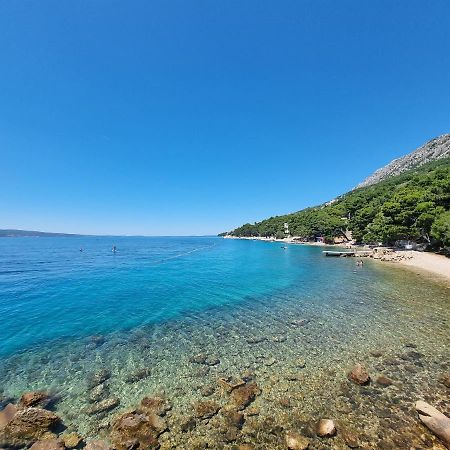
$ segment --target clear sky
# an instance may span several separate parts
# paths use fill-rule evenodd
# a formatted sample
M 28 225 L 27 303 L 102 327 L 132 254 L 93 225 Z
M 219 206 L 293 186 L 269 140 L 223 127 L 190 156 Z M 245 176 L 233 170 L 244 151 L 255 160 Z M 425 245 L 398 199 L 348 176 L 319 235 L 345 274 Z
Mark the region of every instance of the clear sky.
M 365 1 L 355 0 L 233 1 L 229 0 L 53 1 L 3 0 L 0 5 L 0 227 L 52 231 L 111 234 L 213 234 L 239 225 L 326 201 L 351 188 L 381 165 L 450 130 L 450 1 L 390 0 Z

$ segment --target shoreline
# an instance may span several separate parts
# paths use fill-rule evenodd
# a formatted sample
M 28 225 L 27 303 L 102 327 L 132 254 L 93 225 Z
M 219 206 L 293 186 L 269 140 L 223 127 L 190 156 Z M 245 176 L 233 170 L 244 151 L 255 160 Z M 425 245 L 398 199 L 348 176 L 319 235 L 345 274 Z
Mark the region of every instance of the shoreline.
M 421 252 L 414 250 L 395 250 L 387 255 L 380 258 L 370 257 L 375 261 L 388 262 L 399 265 L 410 270 L 420 270 L 428 274 L 436 275 L 440 280 L 444 279 L 450 282 L 450 258 L 430 252 Z M 226 236 L 225 239 L 253 240 L 267 242 L 277 242 L 287 244 L 328 247 L 354 248 L 364 250 L 365 246 L 356 246 L 343 243 L 339 244 L 328 244 L 320 242 L 301 242 L 291 238 L 281 239 L 258 237 L 244 237 Z
M 418 269 L 429 274 L 437 275 L 441 280 L 444 279 L 450 282 L 450 259 L 442 255 L 426 252 L 421 252 L 413 250 L 406 251 L 396 251 L 392 254 L 399 259 L 392 259 L 391 262 L 397 264 L 410 270 L 416 270 Z

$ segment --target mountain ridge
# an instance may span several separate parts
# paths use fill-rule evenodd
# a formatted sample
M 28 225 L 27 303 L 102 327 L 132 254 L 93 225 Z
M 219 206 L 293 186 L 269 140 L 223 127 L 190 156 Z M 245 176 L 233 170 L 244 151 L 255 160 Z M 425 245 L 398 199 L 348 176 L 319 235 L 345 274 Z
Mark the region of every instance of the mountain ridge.
M 377 169 L 374 173 L 370 175 L 357 185 L 355 189 L 372 185 L 385 180 L 394 176 L 399 175 L 409 170 L 420 167 L 428 162 L 448 157 L 450 157 L 450 133 L 444 134 L 432 139 L 413 151 L 401 157 L 395 159 L 381 168 Z

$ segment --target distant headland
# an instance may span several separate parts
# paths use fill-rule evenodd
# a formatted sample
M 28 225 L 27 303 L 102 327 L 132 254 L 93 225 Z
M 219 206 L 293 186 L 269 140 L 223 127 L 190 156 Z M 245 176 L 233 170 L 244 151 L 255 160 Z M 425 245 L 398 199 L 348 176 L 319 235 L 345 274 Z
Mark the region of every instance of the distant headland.
M 0 229 L 0 237 L 12 238 L 17 237 L 71 237 L 84 236 L 79 234 L 61 233 L 46 232 L 38 231 L 23 230 L 13 229 Z

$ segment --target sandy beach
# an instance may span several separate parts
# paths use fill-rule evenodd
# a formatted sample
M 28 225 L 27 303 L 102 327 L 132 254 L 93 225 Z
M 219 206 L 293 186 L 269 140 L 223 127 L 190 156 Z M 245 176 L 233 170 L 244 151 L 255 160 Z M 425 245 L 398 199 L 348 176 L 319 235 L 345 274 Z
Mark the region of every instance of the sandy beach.
M 431 253 L 414 251 L 402 252 L 404 251 L 396 251 L 395 255 L 404 255 L 405 257 L 397 261 L 401 265 L 409 267 L 413 269 L 418 269 L 426 271 L 445 278 L 450 282 L 450 259 L 444 256 Z

